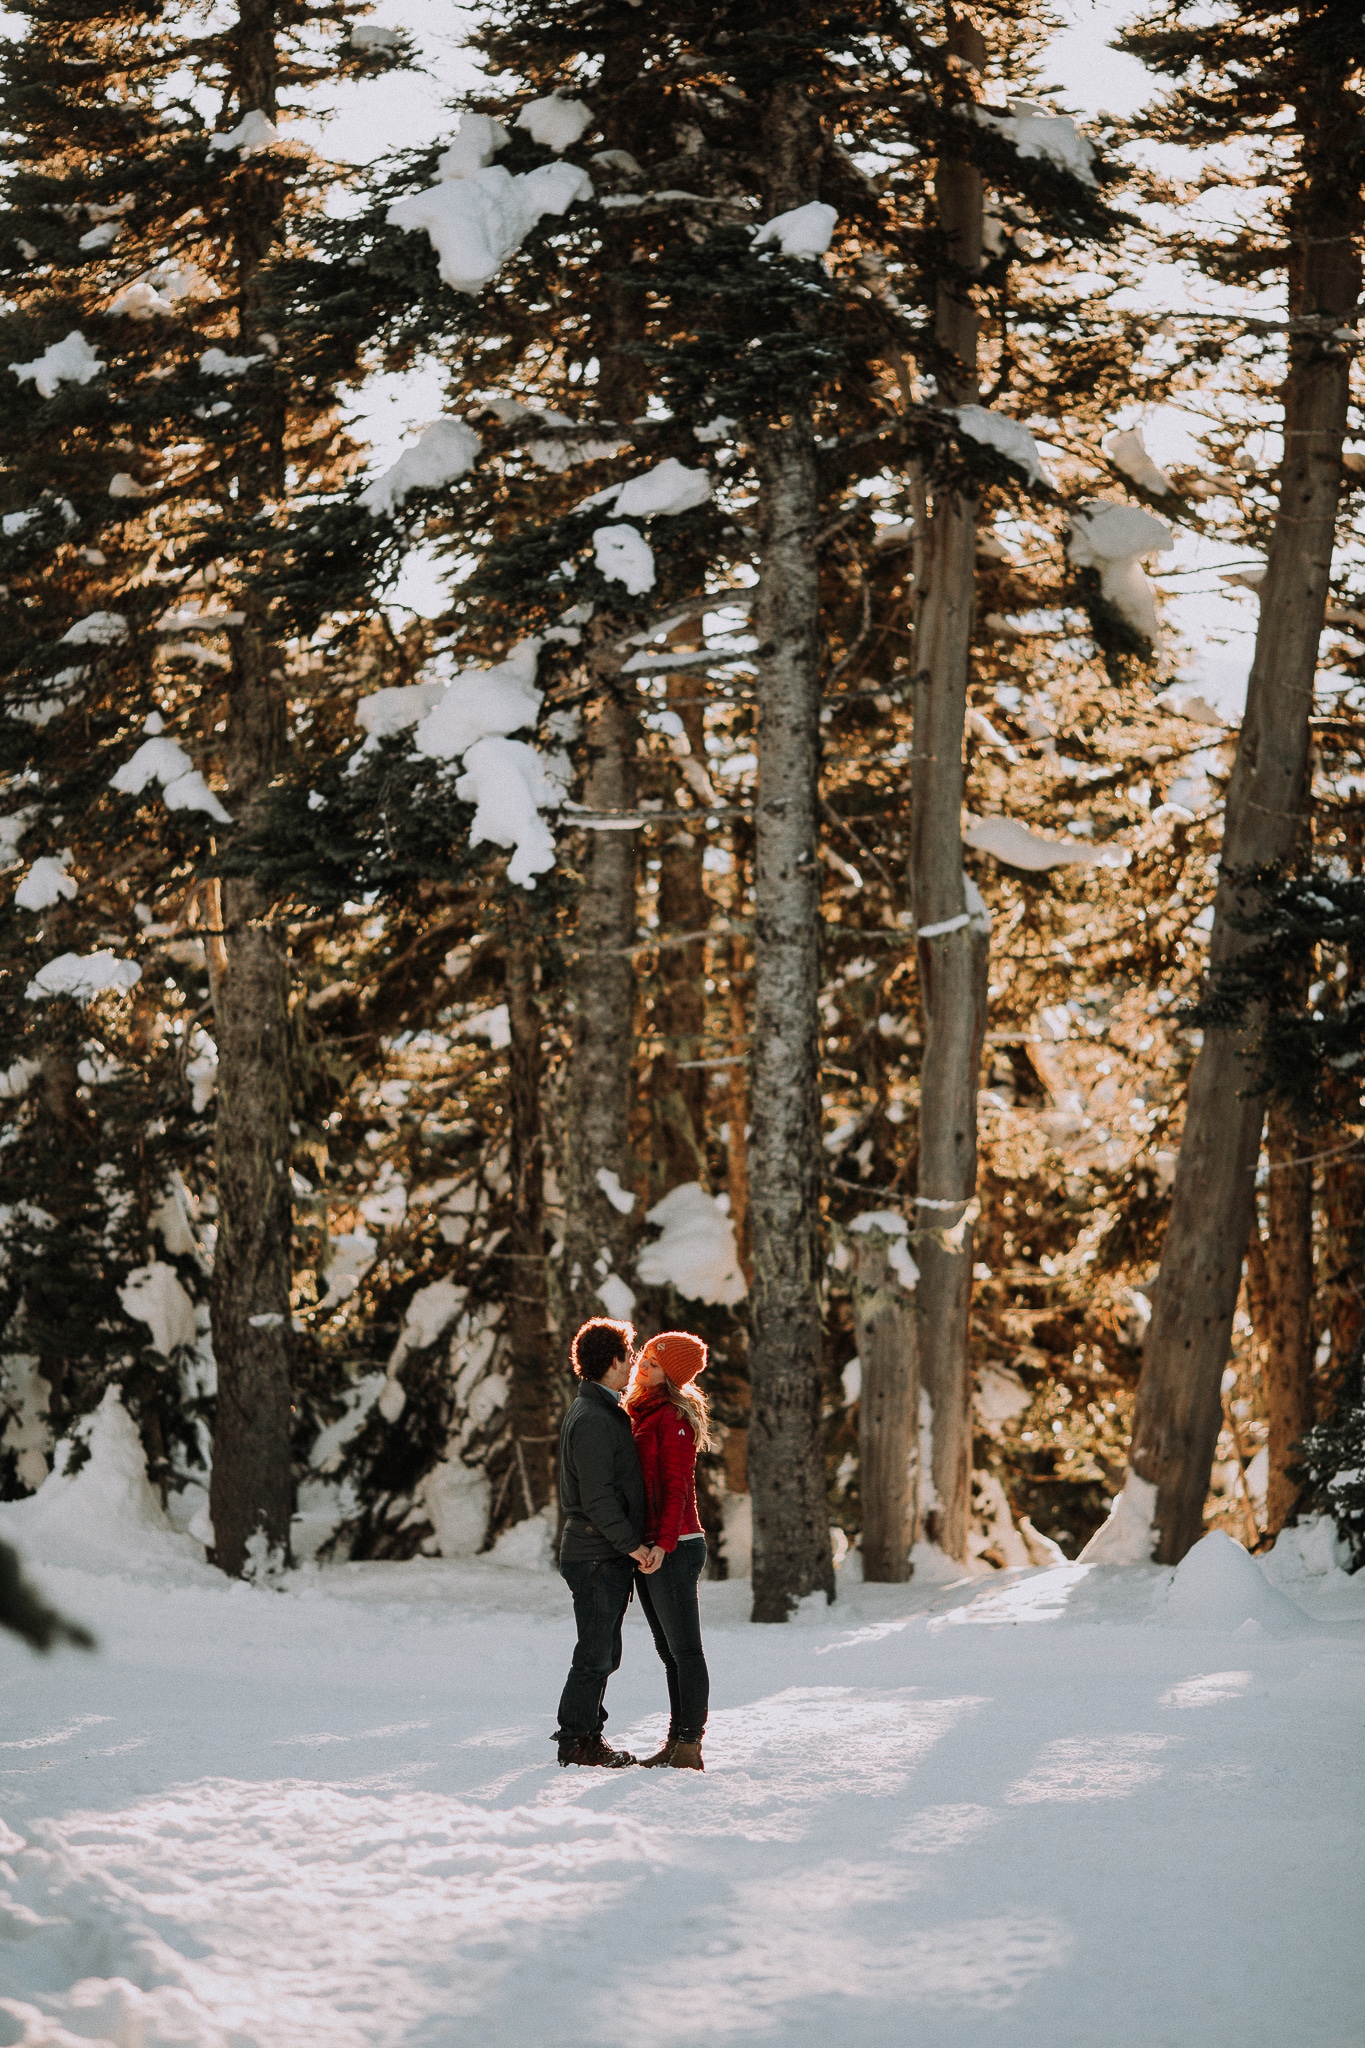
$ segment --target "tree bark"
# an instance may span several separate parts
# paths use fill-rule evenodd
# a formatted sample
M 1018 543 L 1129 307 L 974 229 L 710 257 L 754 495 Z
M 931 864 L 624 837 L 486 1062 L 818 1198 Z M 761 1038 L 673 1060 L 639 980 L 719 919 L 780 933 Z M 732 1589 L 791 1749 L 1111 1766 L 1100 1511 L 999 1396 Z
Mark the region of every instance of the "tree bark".
M 985 1027 L 989 950 L 987 921 L 968 914 L 961 834 L 968 665 L 975 585 L 976 499 L 969 491 L 936 486 L 927 494 L 917 549 L 910 892 L 918 933 L 917 955 L 923 1027 L 918 1178 L 920 1373 L 932 1406 L 932 1472 L 938 1502 L 932 1534 L 949 1555 L 966 1560 L 970 1514 L 971 1430 L 969 1339 L 977 1149 L 976 1100 Z M 936 210 L 951 264 L 939 291 L 936 319 L 939 398 L 945 406 L 977 402 L 977 316 L 969 293 L 982 256 L 983 189 L 980 174 L 967 164 L 943 161 L 935 175 Z M 980 39 L 968 23 L 952 23 L 948 42 L 970 63 L 980 63 Z
M 658 958 L 654 1020 L 663 1042 L 650 1076 L 652 1135 L 652 1195 L 656 1200 L 677 1185 L 695 1180 L 706 1186 L 705 1113 L 707 1070 L 681 1064 L 701 1059 L 705 1017 L 706 938 L 702 936 L 683 944 L 661 946 Z M 661 932 L 704 932 L 711 918 L 703 881 L 703 859 L 707 842 L 703 820 L 683 812 L 661 847 L 657 908 Z M 671 706 L 680 720 L 693 758 L 705 766 L 705 707 L 699 700 L 696 674 L 686 670 L 670 689 Z
M 864 1581 L 898 1583 L 912 1577 L 910 1555 L 918 1517 L 918 1432 L 919 1380 L 914 1299 L 899 1286 L 887 1260 L 888 1241 L 880 1231 L 868 1230 L 854 1239 L 853 1308 L 861 1376 L 859 1432 L 863 1519 L 862 1560 Z
M 509 1138 L 508 1165 L 512 1221 L 505 1247 L 508 1267 L 507 1330 L 510 1381 L 508 1405 L 509 1455 L 516 1468 L 503 1493 L 502 1526 L 509 1526 L 544 1507 L 552 1497 L 554 1380 L 549 1344 L 545 1255 L 544 1158 L 540 1093 L 543 1064 L 541 1021 L 536 982 L 536 947 L 529 910 L 522 893 L 509 891 L 506 909 L 505 985 L 509 1019 Z
M 1308 1158 L 1313 1148 L 1283 1103 L 1272 1103 L 1267 1120 L 1266 1145 L 1269 1164 L 1266 1259 L 1266 1346 L 1264 1388 L 1269 1425 L 1266 1530 L 1272 1536 L 1282 1528 L 1293 1510 L 1300 1489 L 1286 1469 L 1296 1461 L 1296 1448 L 1312 1420 L 1313 1168 Z
M 822 1325 L 820 1291 L 819 868 L 816 843 L 820 706 L 818 492 L 814 430 L 808 403 L 802 394 L 755 430 L 755 459 L 760 483 L 761 593 L 754 620 L 759 646 L 750 1175 L 750 1218 L 754 1258 L 749 1466 L 754 1518 L 753 1621 L 786 1621 L 796 1601 L 817 1589 L 835 1597 L 821 1426 Z M 811 199 L 820 137 L 804 88 L 782 82 L 769 93 L 763 135 L 770 185 L 764 201 L 773 215 Z
M 218 1050 L 216 1151 L 217 1231 L 210 1309 L 217 1377 L 210 1498 L 215 1562 L 232 1577 L 288 1562 L 293 1491 L 290 1392 L 292 1229 L 288 967 L 283 934 L 269 922 L 270 901 L 253 879 L 230 879 L 213 891 L 219 929 L 210 934 L 210 977 Z M 246 622 L 229 634 L 233 656 L 224 747 L 230 808 L 239 834 L 247 834 L 283 759 L 285 709 L 263 604 L 249 588 L 240 599 Z M 230 205 L 239 330 L 244 339 L 254 329 L 256 280 L 277 232 L 282 195 L 270 165 L 243 166 L 233 179 Z M 240 0 L 232 88 L 239 108 L 275 116 L 278 67 L 274 0 Z M 240 515 L 276 488 L 283 474 L 283 408 L 273 389 L 254 400 L 237 453 Z
M 628 1194 L 635 1178 L 629 1140 L 634 1071 L 636 845 L 633 831 L 600 830 L 583 832 L 576 944 L 568 981 L 573 1037 L 566 1100 L 564 1175 L 565 1223 L 565 1296 L 572 1329 L 590 1317 L 608 1313 L 598 1289 L 612 1272 L 629 1286 L 630 1257 L 638 1232 L 638 1210 L 624 1216 L 611 1202 L 598 1181 L 599 1172 L 614 1173 Z M 593 810 L 628 811 L 636 799 L 635 714 L 606 679 L 586 716 L 583 800 Z
M 1360 286 L 1361 191 L 1358 167 L 1358 115 L 1347 81 L 1345 44 L 1336 74 L 1314 76 L 1314 102 L 1299 109 L 1304 179 L 1291 211 L 1290 312 L 1296 318 L 1319 316 L 1313 326 L 1292 333 L 1284 392 L 1284 453 L 1247 702 L 1227 803 L 1209 958 L 1213 977 L 1252 941 L 1239 926 L 1258 900 L 1249 871 L 1285 861 L 1293 848 L 1306 798 L 1312 689 L 1328 593 L 1347 417 L 1349 357 L 1332 338 L 1332 328 L 1354 322 Z M 1156 1487 L 1154 1557 L 1176 1564 L 1199 1537 L 1221 1414 L 1220 1387 L 1252 1213 L 1264 1104 L 1253 1092 L 1244 1033 L 1207 1030 L 1192 1073 L 1170 1217 L 1137 1397 L 1130 1465 L 1138 1477 Z

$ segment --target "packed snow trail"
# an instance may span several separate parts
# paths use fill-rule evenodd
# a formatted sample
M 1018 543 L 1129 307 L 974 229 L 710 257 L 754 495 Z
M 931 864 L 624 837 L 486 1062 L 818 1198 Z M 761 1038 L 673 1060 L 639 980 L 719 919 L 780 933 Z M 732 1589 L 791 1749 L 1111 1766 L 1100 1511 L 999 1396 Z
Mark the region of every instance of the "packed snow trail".
M 754 2042 L 789 2048 L 1186 2048 L 1229 2037 L 1248 2048 L 1359 2048 L 1363 2040 L 1361 1725 L 1365 1694 L 1365 1585 L 1335 1573 L 1294 1590 L 1327 1619 L 1273 1596 L 1248 1559 L 1213 1553 L 1181 1603 L 1168 1603 L 1169 1571 L 1071 1565 L 943 1587 L 863 1587 L 842 1571 L 838 1604 L 809 1603 L 789 1628 L 749 1626 L 745 1582 L 702 1586 L 714 1695 L 706 1775 L 558 1770 L 548 1737 L 571 1642 L 567 1596 L 554 1576 L 479 1562 L 346 1565 L 294 1575 L 283 1594 L 229 1586 L 196 1562 L 102 1573 L 33 1563 L 49 1594 L 99 1629 L 101 1653 L 37 1659 L 7 1637 L 0 1645 L 0 1889 L 0 2043 L 52 2048 L 103 2040 L 124 2048 L 662 2048 Z M 609 1731 L 640 1750 L 661 1730 L 662 1678 L 635 1605 Z

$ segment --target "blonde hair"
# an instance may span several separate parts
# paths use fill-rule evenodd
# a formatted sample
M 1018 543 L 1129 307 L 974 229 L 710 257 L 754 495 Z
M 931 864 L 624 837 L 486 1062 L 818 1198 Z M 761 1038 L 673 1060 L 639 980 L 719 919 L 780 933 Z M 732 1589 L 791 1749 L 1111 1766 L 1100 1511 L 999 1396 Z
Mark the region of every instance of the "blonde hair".
M 712 1433 L 707 1398 L 703 1390 L 693 1382 L 681 1387 L 666 1376 L 659 1389 L 690 1426 L 698 1453 L 707 1452 L 714 1448 L 717 1440 Z

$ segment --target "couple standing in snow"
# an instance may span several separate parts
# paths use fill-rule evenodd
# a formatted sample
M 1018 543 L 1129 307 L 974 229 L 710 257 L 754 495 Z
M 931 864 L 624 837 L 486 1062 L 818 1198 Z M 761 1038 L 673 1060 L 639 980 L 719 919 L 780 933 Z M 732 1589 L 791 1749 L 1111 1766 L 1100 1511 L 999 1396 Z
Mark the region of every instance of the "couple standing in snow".
M 711 1445 L 706 1398 L 695 1382 L 707 1363 L 707 1346 L 690 1332 L 664 1332 L 635 1349 L 635 1331 L 629 1323 L 600 1318 L 585 1323 L 573 1339 L 570 1359 L 579 1384 L 561 1432 L 559 1479 L 564 1524 L 559 1568 L 572 1593 L 578 1640 L 560 1703 L 556 1739 L 559 1763 L 618 1768 L 638 1762 L 632 1754 L 611 1748 L 604 1740 L 606 1682 L 621 1663 L 624 1613 L 636 1588 L 666 1675 L 670 1710 L 668 1734 L 656 1754 L 640 1761 L 643 1766 L 703 1770 L 701 1744 L 708 1711 L 709 1679 L 701 1638 L 697 1585 L 707 1556 L 695 1498 L 695 1457 Z

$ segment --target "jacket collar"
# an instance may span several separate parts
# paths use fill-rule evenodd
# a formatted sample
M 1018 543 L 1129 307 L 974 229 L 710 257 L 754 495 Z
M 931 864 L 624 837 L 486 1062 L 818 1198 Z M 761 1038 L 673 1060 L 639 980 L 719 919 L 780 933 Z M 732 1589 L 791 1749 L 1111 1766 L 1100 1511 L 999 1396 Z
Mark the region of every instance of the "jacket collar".
M 584 1380 L 579 1383 L 578 1398 L 589 1402 L 608 1412 L 619 1415 L 625 1420 L 625 1412 L 618 1400 L 596 1382 Z

